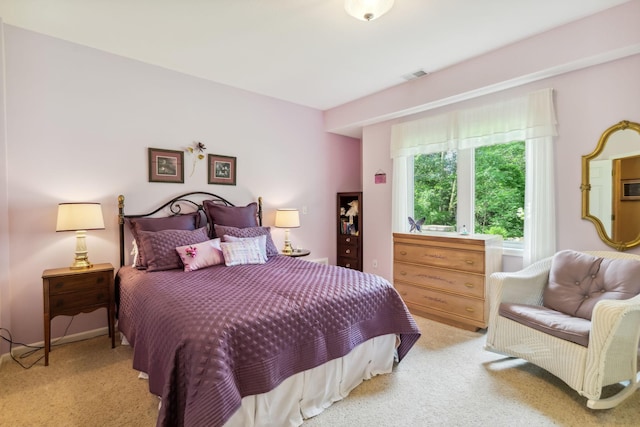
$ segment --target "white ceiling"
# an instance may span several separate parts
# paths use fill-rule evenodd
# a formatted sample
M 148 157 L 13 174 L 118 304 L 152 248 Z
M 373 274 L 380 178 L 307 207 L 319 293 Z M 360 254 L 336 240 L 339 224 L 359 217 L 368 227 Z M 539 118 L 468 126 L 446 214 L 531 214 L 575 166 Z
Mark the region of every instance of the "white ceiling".
M 343 0 L 0 0 L 0 16 L 5 23 L 235 87 L 322 110 L 334 107 L 404 82 L 403 76 L 419 70 L 433 72 L 503 46 L 628 1 L 624 0 L 397 0 L 389 13 L 375 21 L 363 22 L 348 16 L 344 10 Z

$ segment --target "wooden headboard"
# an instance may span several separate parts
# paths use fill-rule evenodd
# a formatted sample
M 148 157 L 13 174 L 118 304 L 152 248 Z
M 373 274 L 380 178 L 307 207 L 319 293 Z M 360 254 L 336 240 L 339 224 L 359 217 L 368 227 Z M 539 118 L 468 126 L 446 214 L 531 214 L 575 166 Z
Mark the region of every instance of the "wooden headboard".
M 222 197 L 212 193 L 196 191 L 182 194 L 162 204 L 154 210 L 150 212 L 142 214 L 124 214 L 124 204 L 125 198 L 122 194 L 118 196 L 119 239 L 120 241 L 120 266 L 123 266 L 125 262 L 125 241 L 124 237 L 125 227 L 125 218 L 136 218 L 151 217 L 163 210 L 169 214 L 164 216 L 180 215 L 184 206 L 188 207 L 185 213 L 193 212 L 197 211 L 206 217 L 204 213 L 203 204 L 203 200 L 211 200 L 226 206 L 236 206 Z M 262 197 L 258 197 L 258 223 L 262 226 Z

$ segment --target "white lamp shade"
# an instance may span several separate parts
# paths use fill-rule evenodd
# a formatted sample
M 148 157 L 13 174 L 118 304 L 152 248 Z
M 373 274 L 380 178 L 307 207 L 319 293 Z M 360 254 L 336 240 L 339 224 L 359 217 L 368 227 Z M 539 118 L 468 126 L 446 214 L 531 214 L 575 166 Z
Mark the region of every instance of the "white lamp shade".
M 276 212 L 275 227 L 282 228 L 295 228 L 300 227 L 299 212 L 297 209 L 278 209 Z
M 70 231 L 85 230 L 104 229 L 105 227 L 100 203 L 60 203 L 58 209 L 56 231 Z
M 345 9 L 349 15 L 363 21 L 370 21 L 379 18 L 390 10 L 394 4 L 394 0 L 345 0 Z

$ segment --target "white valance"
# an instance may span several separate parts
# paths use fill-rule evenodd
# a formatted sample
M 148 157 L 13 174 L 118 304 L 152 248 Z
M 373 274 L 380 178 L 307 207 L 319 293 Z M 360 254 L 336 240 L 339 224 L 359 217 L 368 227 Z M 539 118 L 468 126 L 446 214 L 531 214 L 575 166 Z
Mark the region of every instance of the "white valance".
M 553 101 L 553 89 L 548 88 L 498 103 L 448 113 L 393 125 L 391 132 L 391 158 L 403 157 L 445 151 L 449 149 L 463 149 L 516 141 L 523 141 L 556 136 L 556 122 Z

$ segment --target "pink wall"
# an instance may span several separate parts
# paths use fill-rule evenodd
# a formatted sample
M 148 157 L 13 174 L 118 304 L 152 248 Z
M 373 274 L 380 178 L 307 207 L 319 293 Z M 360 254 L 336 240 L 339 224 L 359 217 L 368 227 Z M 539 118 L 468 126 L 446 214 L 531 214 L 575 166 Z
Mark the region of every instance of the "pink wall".
M 301 216 L 301 227 L 290 232 L 295 245 L 312 250 L 309 259 L 326 258 L 335 263 L 335 193 L 361 189 L 361 145 L 359 140 L 324 132 L 323 115 L 319 111 L 202 80 L 10 26 L 4 26 L 6 72 L 7 140 L 0 147 L 7 150 L 7 160 L 0 168 L 8 168 L 8 178 L 0 177 L 0 201 L 6 185 L 8 196 L 8 247 L 9 277 L 1 292 L 0 313 L 3 327 L 9 328 L 16 339 L 26 343 L 43 341 L 41 272 L 45 269 L 70 265 L 73 257 L 74 234 L 55 232 L 57 203 L 69 201 L 96 201 L 102 203 L 107 230 L 88 232 L 89 253 L 91 261 L 118 264 L 117 195 L 126 195 L 126 212 L 144 213 L 158 203 L 183 192 L 201 190 L 217 193 L 237 204 L 246 204 L 260 196 L 264 198 L 265 225 L 273 225 L 275 208 L 307 206 L 308 214 Z M 190 157 L 185 155 L 186 173 L 184 184 L 147 183 L 147 147 L 181 150 L 196 140 L 206 143 L 207 153 L 236 156 L 238 169 L 237 186 L 207 185 L 205 161 L 198 163 L 194 176 L 189 176 Z M 104 311 L 76 316 L 69 334 L 106 326 Z M 53 337 L 61 335 L 70 318 L 62 316 L 53 320 Z M 283 230 L 273 229 L 274 241 L 281 247 L 283 240 Z
M 581 219 L 581 156 L 591 152 L 605 129 L 623 119 L 640 122 L 640 28 L 635 20 L 640 14 L 640 1 L 634 1 L 577 22 L 506 47 L 455 66 L 325 112 L 326 129 L 353 135 L 353 129 L 364 123 L 362 134 L 363 162 L 363 197 L 366 208 L 363 263 L 366 271 L 376 273 L 390 280 L 392 275 L 391 191 L 392 163 L 389 153 L 391 125 L 398 122 L 488 103 L 548 87 L 554 88 L 559 135 L 556 139 L 555 164 L 548 167 L 556 173 L 557 249 L 600 250 L 612 249 L 600 241 L 592 223 Z M 518 270 L 522 264 L 520 257 L 504 257 L 503 268 L 508 271 Z M 374 184 L 373 176 L 379 168 L 387 172 L 387 184 Z M 634 248 L 631 253 L 640 253 L 640 248 Z

